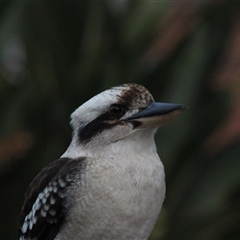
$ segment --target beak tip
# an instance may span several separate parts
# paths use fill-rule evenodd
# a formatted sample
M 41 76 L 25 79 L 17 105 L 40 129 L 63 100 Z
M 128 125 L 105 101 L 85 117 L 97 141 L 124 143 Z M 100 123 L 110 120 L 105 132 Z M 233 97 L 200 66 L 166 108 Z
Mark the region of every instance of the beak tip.
M 189 107 L 184 105 L 183 104 L 180 108 L 180 109 L 185 110 L 185 109 L 189 109 Z

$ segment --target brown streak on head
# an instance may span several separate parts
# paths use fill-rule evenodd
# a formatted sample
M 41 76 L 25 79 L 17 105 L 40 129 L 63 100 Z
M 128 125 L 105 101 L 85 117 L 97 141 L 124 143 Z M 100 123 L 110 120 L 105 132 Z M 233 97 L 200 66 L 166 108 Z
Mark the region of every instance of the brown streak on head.
M 129 109 L 130 109 L 135 106 L 139 106 L 139 107 L 143 108 L 147 107 L 149 103 L 155 101 L 150 93 L 144 86 L 132 83 L 128 84 L 124 84 L 120 86 L 126 88 L 122 90 L 120 95 L 118 95 L 118 103 L 125 106 Z

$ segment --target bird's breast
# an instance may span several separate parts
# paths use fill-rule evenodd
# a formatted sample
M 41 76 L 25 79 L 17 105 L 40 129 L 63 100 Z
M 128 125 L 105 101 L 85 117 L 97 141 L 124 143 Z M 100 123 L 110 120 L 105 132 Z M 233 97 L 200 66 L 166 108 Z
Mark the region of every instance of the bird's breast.
M 77 239 L 85 238 L 98 239 L 110 238 L 119 239 L 129 238 L 134 239 L 143 239 L 148 237 L 154 226 L 162 206 L 165 194 L 165 185 L 163 165 L 156 154 L 141 156 L 140 155 L 122 154 L 122 156 L 112 156 L 107 158 L 97 159 L 88 157 L 86 171 L 81 176 L 74 186 L 80 189 L 75 191 L 75 196 L 72 196 L 73 206 L 69 215 L 69 219 L 68 223 L 69 235 L 66 239 L 77 235 Z M 70 227 L 71 223 L 77 223 L 78 227 Z

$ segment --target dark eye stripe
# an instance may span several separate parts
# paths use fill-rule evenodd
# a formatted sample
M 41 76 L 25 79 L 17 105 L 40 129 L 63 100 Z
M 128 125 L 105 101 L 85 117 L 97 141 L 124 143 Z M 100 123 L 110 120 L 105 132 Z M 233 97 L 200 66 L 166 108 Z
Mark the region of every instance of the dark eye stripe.
M 85 143 L 89 141 L 95 136 L 107 129 L 109 129 L 118 124 L 120 123 L 117 121 L 112 122 L 108 122 L 109 120 L 113 120 L 114 119 L 110 116 L 109 112 L 108 112 L 101 115 L 88 124 L 82 128 L 81 127 L 78 131 L 78 136 L 80 143 L 85 142 Z

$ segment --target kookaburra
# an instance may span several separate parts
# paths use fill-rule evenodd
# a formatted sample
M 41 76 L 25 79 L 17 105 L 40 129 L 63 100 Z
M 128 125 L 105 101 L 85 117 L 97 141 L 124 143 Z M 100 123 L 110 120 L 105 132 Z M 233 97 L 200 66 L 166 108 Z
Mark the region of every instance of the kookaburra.
M 147 239 L 156 223 L 165 195 L 165 181 L 164 168 L 157 153 L 154 138 L 157 128 L 169 122 L 176 117 L 186 108 L 184 105 L 155 102 L 152 96 L 146 88 L 137 84 L 124 84 L 105 91 L 93 97 L 74 111 L 71 116 L 71 124 L 73 128 L 73 137 L 69 147 L 61 157 L 46 167 L 37 175 L 28 188 L 21 214 L 19 234 L 19 239 L 24 240 L 38 239 L 45 240 L 113 239 Z

